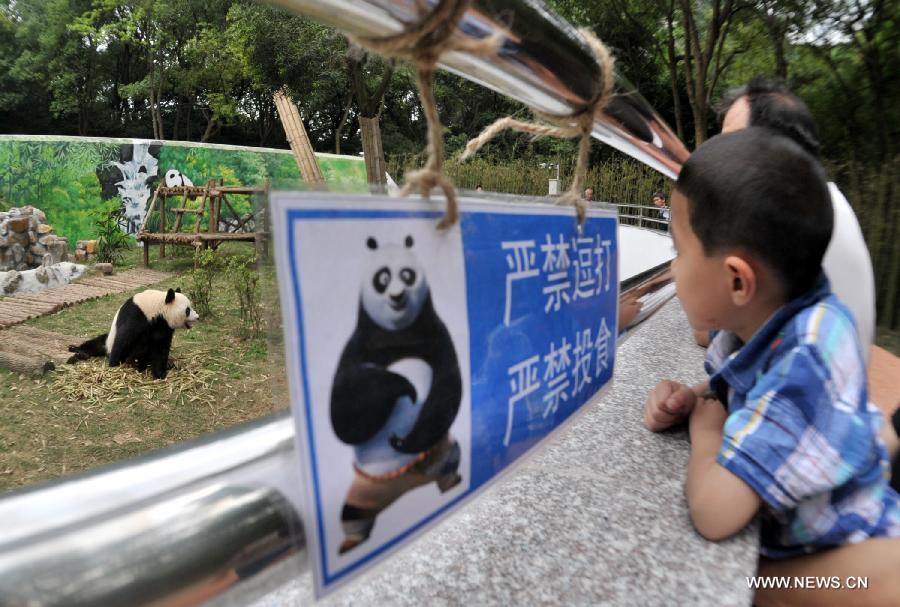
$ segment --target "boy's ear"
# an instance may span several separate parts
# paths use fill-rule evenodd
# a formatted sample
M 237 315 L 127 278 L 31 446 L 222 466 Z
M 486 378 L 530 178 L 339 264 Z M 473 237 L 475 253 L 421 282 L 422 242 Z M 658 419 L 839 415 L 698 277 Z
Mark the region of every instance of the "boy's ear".
M 752 266 L 744 257 L 737 255 L 728 255 L 723 262 L 730 282 L 729 289 L 733 304 L 737 306 L 743 306 L 750 302 L 756 293 L 758 286 L 758 278 L 757 273 Z

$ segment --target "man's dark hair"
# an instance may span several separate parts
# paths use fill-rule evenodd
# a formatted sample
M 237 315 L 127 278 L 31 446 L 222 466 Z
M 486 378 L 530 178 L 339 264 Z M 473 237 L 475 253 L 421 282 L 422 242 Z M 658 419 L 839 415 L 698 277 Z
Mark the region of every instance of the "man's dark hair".
M 750 106 L 749 126 L 767 127 L 774 130 L 796 142 L 812 155 L 818 157 L 820 148 L 815 122 L 806 104 L 790 90 L 782 80 L 773 80 L 762 77 L 755 77 L 746 85 L 728 90 L 716 108 L 720 122 L 731 107 L 740 97 L 747 96 Z
M 832 205 L 824 171 L 818 161 L 791 140 L 758 126 L 714 137 L 698 148 L 683 166 L 675 188 L 688 199 L 690 225 L 702 244 L 707 257 L 735 249 L 742 250 L 763 263 L 781 279 L 785 297 L 790 301 L 813 287 L 821 271 L 821 262 L 831 237 L 833 218 Z
M 651 198 L 660 198 L 664 200 L 666 200 L 667 197 L 666 197 L 665 193 L 661 192 L 662 191 L 657 191 L 652 194 Z

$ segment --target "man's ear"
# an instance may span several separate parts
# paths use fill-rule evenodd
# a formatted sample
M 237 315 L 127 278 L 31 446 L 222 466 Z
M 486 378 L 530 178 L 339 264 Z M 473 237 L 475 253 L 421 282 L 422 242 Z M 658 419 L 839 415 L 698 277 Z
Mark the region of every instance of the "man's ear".
M 729 291 L 734 305 L 739 306 L 743 306 L 750 302 L 757 291 L 758 287 L 758 277 L 757 273 L 752 266 L 744 257 L 737 255 L 729 255 L 723 261 L 729 282 Z

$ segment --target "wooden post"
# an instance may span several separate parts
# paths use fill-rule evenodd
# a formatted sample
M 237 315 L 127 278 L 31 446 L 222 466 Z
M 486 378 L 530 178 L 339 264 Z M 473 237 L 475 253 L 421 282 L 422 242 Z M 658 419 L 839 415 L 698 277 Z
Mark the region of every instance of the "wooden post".
M 367 177 L 367 182 L 377 191 L 384 192 L 386 181 L 385 161 L 381 141 L 379 117 L 367 118 L 360 115 L 359 119 Z
M 160 202 L 160 212 L 159 231 L 164 234 L 166 231 L 166 198 L 164 195 Z M 166 255 L 165 241 L 161 241 L 160 246 L 159 259 L 164 259 Z
M 304 181 L 310 188 L 319 189 L 324 188 L 325 180 L 317 162 L 297 108 L 297 107 L 283 89 L 276 92 L 274 97 L 279 116 L 287 136 L 287 138 Z
M 148 240 L 142 241 L 143 247 L 143 257 L 144 267 L 149 268 L 149 250 L 150 244 Z

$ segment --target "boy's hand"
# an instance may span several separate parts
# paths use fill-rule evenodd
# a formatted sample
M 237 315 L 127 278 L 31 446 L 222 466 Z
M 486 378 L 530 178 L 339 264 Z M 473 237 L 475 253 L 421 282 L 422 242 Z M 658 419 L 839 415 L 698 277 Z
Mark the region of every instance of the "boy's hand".
M 698 397 L 693 410 L 689 423 L 690 427 L 689 429 L 692 435 L 698 432 L 715 432 L 721 435 L 724 424 L 727 418 L 727 411 L 721 402 L 715 398 Z
M 698 398 L 693 389 L 686 385 L 668 380 L 662 380 L 655 387 L 649 395 L 644 408 L 644 418 L 645 424 L 650 431 L 657 432 L 668 428 L 680 422 L 690 414 Z

